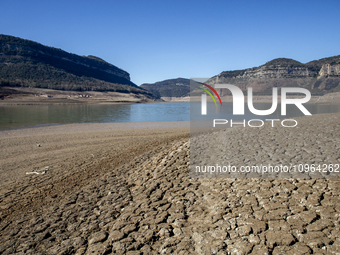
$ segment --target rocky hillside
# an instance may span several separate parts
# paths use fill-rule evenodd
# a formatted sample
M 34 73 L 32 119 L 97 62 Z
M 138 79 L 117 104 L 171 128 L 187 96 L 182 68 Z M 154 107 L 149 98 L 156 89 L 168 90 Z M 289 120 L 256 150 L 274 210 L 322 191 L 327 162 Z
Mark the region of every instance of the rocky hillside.
M 5 35 L 0 35 L 0 85 L 5 86 L 15 86 L 44 88 L 60 90 L 91 91 L 106 91 L 127 92 L 149 94 L 150 93 L 140 88 L 130 81 L 129 73 L 95 56 L 81 56 L 69 53 L 57 48 L 48 47 L 38 43 L 16 37 Z
M 190 79 L 180 78 L 176 78 L 178 79 L 170 79 L 150 84 L 146 83 L 141 85 L 140 87 L 149 91 L 156 97 L 158 98 L 163 97 L 181 97 L 185 96 L 189 93 L 190 89 Z
M 280 58 L 272 60 L 261 66 L 242 70 L 229 71 L 225 71 L 216 76 L 215 76 L 208 80 L 209 84 L 225 83 L 237 85 L 243 90 L 247 90 L 247 87 L 252 87 L 254 92 L 260 94 L 271 94 L 271 87 L 283 87 L 287 86 L 298 87 L 304 87 L 310 90 L 314 94 L 323 94 L 327 92 L 333 92 L 340 91 L 340 54 L 339 56 L 331 57 L 309 62 L 304 64 L 292 59 Z

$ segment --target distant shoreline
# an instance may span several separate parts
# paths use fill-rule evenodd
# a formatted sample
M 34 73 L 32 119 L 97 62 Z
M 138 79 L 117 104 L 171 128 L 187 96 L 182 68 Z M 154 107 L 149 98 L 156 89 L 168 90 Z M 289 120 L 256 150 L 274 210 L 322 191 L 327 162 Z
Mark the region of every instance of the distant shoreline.
M 30 105 L 53 104 L 124 104 L 141 103 L 156 102 L 157 100 L 150 99 L 142 94 L 126 93 L 114 92 L 110 91 L 106 92 L 92 91 L 68 91 L 47 89 L 20 87 L 0 87 L 0 105 Z
M 326 94 L 322 96 L 312 96 L 310 101 L 306 104 L 320 104 L 339 105 L 340 103 L 340 92 L 334 92 L 336 93 L 332 93 Z M 162 99 L 166 102 L 200 102 L 200 97 L 198 96 L 191 98 L 189 96 L 185 97 L 162 97 Z M 272 103 L 272 96 L 266 95 L 257 95 L 259 96 L 254 96 L 253 101 L 255 103 Z M 224 96 L 222 97 L 221 98 L 222 102 L 233 102 L 232 96 Z M 247 96 L 245 96 L 245 102 L 247 102 Z M 280 103 L 280 96 L 278 96 L 278 100 Z M 210 100 L 209 98 L 208 101 Z
M 199 96 L 193 98 L 189 96 L 183 97 L 161 97 L 161 99 L 150 99 L 139 94 L 129 93 L 131 94 L 117 92 L 79 91 L 67 91 L 35 88 L 15 87 L 0 87 L 0 105 L 53 105 L 76 104 L 133 104 L 137 103 L 184 102 L 197 102 L 201 101 Z M 325 104 L 336 105 L 340 104 L 340 92 L 333 92 L 335 93 L 330 93 L 320 96 L 312 96 L 312 97 L 308 104 Z M 269 95 L 256 95 L 253 99 L 253 103 L 271 103 L 273 98 Z M 232 102 L 232 96 L 221 96 L 222 102 Z M 11 92 L 13 94 L 6 95 Z M 247 97 L 244 98 L 247 102 Z M 278 99 L 280 102 L 280 95 Z

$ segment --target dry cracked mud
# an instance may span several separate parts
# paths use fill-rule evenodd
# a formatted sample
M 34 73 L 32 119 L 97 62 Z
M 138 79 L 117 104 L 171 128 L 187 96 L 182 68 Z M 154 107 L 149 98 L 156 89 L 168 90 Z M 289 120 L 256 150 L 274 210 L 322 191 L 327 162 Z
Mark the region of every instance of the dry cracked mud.
M 80 183 L 73 188 L 65 189 L 64 194 L 61 185 L 58 193 L 48 194 L 54 187 L 47 187 L 48 179 L 56 173 L 52 170 L 44 175 L 33 175 L 14 181 L 15 185 L 2 184 L 0 196 L 1 213 L 0 234 L 0 254 L 180 254 L 340 254 L 340 179 L 266 178 L 190 178 L 190 143 L 188 134 L 178 134 L 161 137 L 155 142 L 132 154 L 133 158 L 116 163 L 117 157 L 108 157 L 94 163 L 101 174 L 92 174 L 84 181 L 82 175 L 76 175 Z M 327 131 L 323 129 L 316 130 L 320 134 L 332 131 L 335 139 L 328 139 L 332 150 L 323 152 L 339 162 L 339 114 L 333 114 L 301 119 L 301 125 L 307 127 L 315 119 L 332 128 Z M 297 137 L 291 136 L 292 141 L 303 141 L 309 134 L 305 132 Z M 63 181 L 67 183 L 73 176 L 69 174 Z

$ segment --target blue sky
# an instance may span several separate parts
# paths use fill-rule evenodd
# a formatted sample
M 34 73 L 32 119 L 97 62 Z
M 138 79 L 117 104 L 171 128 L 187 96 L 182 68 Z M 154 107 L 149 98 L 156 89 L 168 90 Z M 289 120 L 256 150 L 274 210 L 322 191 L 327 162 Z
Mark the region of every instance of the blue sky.
M 129 72 L 132 81 L 138 85 L 178 77 L 211 77 L 223 71 L 254 67 L 278 57 L 292 58 L 303 63 L 340 54 L 340 1 L 298 1 L 276 1 L 246 0 L 234 1 L 191 1 L 163 0 L 151 1 L 145 0 L 71 1 L 35 1 L 1 0 L 0 33 L 24 38 L 80 55 L 95 55 Z

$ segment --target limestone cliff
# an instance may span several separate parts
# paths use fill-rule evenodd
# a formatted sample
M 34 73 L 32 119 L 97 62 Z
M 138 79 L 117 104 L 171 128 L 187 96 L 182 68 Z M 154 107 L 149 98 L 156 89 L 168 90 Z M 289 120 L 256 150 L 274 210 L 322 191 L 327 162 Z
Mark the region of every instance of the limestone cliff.
M 336 91 L 340 90 L 340 55 L 338 56 L 309 62 L 305 64 L 299 62 L 292 59 L 282 58 L 275 59 L 261 66 L 242 70 L 228 71 L 223 72 L 216 76 L 215 76 L 208 80 L 208 84 L 215 84 L 219 83 L 232 84 L 236 85 L 245 91 L 248 87 L 252 87 L 255 93 L 264 94 L 270 94 L 272 87 L 285 87 L 289 86 L 294 87 L 303 87 L 309 89 L 314 94 L 322 94 L 328 91 Z
M 323 64 L 319 72 L 319 76 L 321 77 L 328 76 L 339 76 L 340 74 L 340 64 Z

